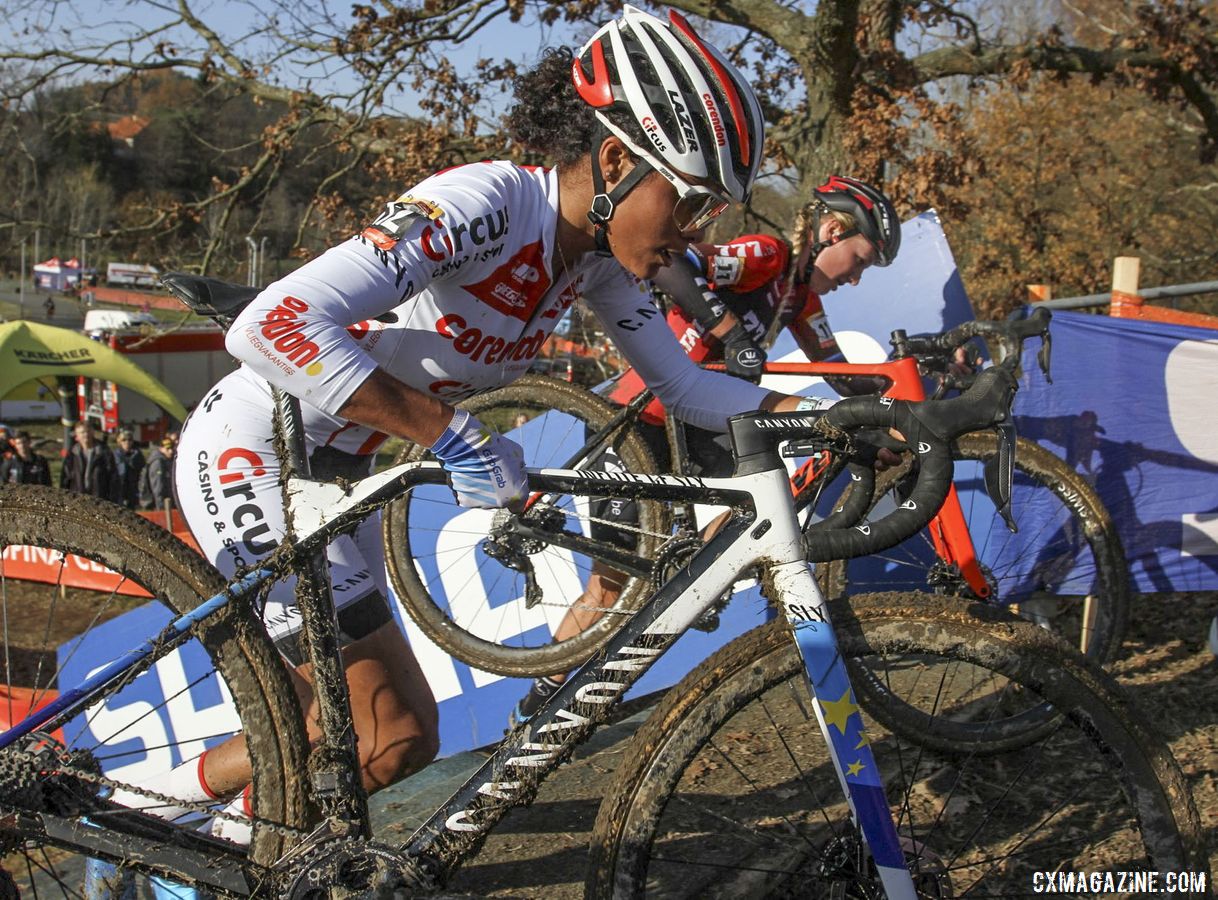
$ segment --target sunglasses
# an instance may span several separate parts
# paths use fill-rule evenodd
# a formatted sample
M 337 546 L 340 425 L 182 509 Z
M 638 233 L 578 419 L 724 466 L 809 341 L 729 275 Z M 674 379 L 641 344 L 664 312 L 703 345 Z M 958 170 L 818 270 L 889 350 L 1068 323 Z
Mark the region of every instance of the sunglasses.
M 652 165 L 677 189 L 678 199 L 673 211 L 673 218 L 678 230 L 685 232 L 703 229 L 731 206 L 732 201 L 720 193 L 706 186 L 690 184 L 666 167 L 653 162 Z
M 705 185 L 692 185 L 634 142 L 628 135 L 607 120 L 602 120 L 608 129 L 626 144 L 632 153 L 651 168 L 657 171 L 673 185 L 679 196 L 673 211 L 673 220 L 678 229 L 683 232 L 699 230 L 707 226 L 733 204 L 732 198 Z

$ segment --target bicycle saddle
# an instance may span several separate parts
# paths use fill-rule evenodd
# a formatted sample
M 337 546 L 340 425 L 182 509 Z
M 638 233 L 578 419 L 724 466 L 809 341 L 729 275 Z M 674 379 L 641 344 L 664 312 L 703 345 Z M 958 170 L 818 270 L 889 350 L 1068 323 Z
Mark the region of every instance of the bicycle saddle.
M 164 287 L 197 314 L 212 318 L 227 327 L 254 298 L 261 292 L 261 288 L 234 284 L 213 278 L 182 273 L 171 272 L 162 276 L 160 280 Z

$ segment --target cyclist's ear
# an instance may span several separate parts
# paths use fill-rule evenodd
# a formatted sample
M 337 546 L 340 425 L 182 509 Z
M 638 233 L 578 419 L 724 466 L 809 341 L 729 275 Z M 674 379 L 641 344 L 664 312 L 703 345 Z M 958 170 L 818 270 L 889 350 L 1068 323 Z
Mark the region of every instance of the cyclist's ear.
M 845 229 L 841 222 L 835 217 L 831 215 L 825 215 L 822 219 L 820 226 L 820 233 L 817 238 L 822 241 L 826 241 L 839 236 L 843 233 Z

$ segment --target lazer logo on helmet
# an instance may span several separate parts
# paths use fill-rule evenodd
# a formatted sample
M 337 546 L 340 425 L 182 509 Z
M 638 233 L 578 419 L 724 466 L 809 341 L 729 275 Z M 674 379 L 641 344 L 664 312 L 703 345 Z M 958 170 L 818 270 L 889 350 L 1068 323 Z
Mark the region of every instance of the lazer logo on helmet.
M 645 116 L 641 123 L 648 137 L 660 152 L 667 152 L 668 147 L 661 137 L 659 127 L 653 117 L 649 116 Z
M 688 146 L 688 152 L 695 153 L 699 151 L 699 144 L 689 115 L 677 91 L 668 90 L 670 102 Z
M 458 224 L 450 228 L 446 227 L 441 219 L 434 220 L 434 228 L 431 224 L 424 228 L 420 236 L 420 246 L 426 256 L 433 261 L 441 261 L 464 251 L 466 238 L 475 246 L 500 240 L 509 232 L 509 214 L 506 206 L 496 211 L 477 217 L 471 222 Z
M 726 145 L 726 135 L 724 130 L 717 110 L 717 106 L 712 95 L 708 93 L 703 93 L 702 98 L 711 122 L 712 129 L 717 145 L 722 147 Z

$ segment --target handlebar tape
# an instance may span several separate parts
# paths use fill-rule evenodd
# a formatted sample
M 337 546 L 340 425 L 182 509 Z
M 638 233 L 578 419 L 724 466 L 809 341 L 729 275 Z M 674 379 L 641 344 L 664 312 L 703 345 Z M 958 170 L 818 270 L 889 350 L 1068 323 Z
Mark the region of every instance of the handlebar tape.
M 998 424 L 1009 417 L 1011 400 L 1016 388 L 1014 376 L 1004 368 L 995 367 L 982 373 L 966 394 L 949 400 L 913 403 L 882 398 L 851 398 L 834 405 L 817 424 L 830 436 L 860 428 L 879 427 L 898 430 L 919 461 L 918 476 L 910 495 L 892 513 L 874 522 L 836 530 L 818 530 L 805 535 L 808 561 L 819 562 L 865 556 L 892 547 L 917 533 L 934 517 L 946 496 L 953 476 L 951 442 L 960 435 Z
M 859 523 L 870 508 L 875 484 L 875 471 L 873 466 L 852 462 L 846 468 L 852 483 L 839 499 L 841 503 L 824 519 L 808 525 L 804 532 L 808 534 L 825 530 L 848 528 Z

